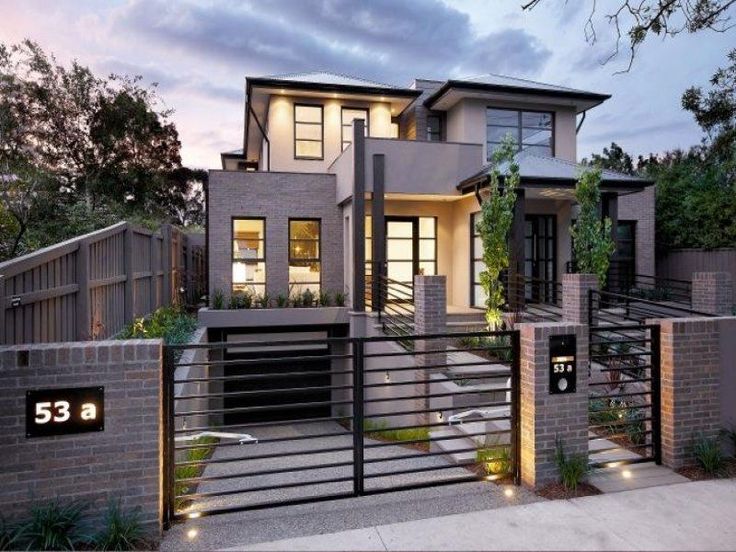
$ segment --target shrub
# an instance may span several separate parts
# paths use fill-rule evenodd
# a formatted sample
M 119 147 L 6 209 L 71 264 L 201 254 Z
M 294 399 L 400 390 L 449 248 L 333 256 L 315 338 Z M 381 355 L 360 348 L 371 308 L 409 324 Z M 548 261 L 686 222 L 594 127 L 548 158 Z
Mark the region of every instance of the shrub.
M 250 292 L 244 291 L 246 292 L 236 292 L 232 293 L 230 300 L 229 307 L 231 310 L 244 309 L 248 309 L 252 308 L 253 304 L 253 296 Z
M 71 550 L 89 544 L 91 540 L 85 532 L 82 518 L 86 508 L 81 502 L 77 501 L 62 502 L 59 498 L 47 503 L 37 503 L 31 506 L 28 520 L 19 526 L 16 541 L 29 550 Z
M 476 453 L 476 460 L 483 468 L 486 474 L 493 475 L 501 475 L 510 473 L 511 467 L 511 458 L 509 446 L 497 445 L 495 446 L 479 449 Z
M 269 294 L 268 293 L 264 293 L 263 295 L 257 297 L 256 299 L 256 303 L 259 307 L 263 308 L 267 308 L 269 307 L 271 302 L 271 298 Z
M 140 509 L 138 508 L 127 512 L 122 510 L 119 500 L 110 502 L 104 518 L 104 528 L 94 537 L 94 545 L 96 549 L 105 550 L 134 550 L 146 547 L 145 534 L 140 519 Z
M 276 298 L 276 304 L 278 308 L 283 308 L 288 306 L 288 296 L 287 296 L 283 294 L 279 294 Z
M 466 336 L 458 338 L 457 343 L 460 348 L 473 349 L 488 348 L 488 354 L 496 358 L 501 361 L 510 361 L 512 358 L 512 353 L 508 339 L 503 336 Z
M 315 298 L 314 294 L 311 290 L 307 289 L 302 293 L 302 303 L 304 307 L 310 307 L 314 306 L 315 302 Z
M 336 306 L 343 307 L 345 306 L 346 296 L 344 293 L 340 292 L 336 292 L 334 296 L 334 299 Z
M 329 306 L 330 302 L 330 296 L 329 292 L 324 292 L 320 291 L 318 302 L 319 300 L 319 305 L 323 307 Z
M 10 550 L 17 549 L 20 535 L 19 532 L 19 528 L 11 524 L 0 514 L 0 550 Z
M 578 453 L 569 455 L 565 453 L 561 440 L 558 437 L 556 441 L 555 463 L 560 473 L 561 481 L 565 488 L 574 492 L 590 470 L 587 454 Z
M 299 308 L 303 306 L 303 295 L 300 293 L 295 293 L 291 295 L 291 300 L 290 300 L 292 307 L 297 308 Z
M 185 499 L 181 495 L 191 494 L 196 488 L 196 483 L 190 482 L 182 482 L 181 480 L 199 477 L 204 470 L 205 465 L 199 464 L 187 464 L 175 466 L 175 494 L 179 497 L 175 500 L 177 508 L 181 507 Z M 190 462 L 196 462 L 205 460 L 211 457 L 214 452 L 214 446 L 209 446 L 220 442 L 217 438 L 209 436 L 202 436 L 193 441 L 192 444 L 201 446 L 186 449 L 183 461 Z
M 180 307 L 161 307 L 155 311 L 147 318 L 139 318 L 121 331 L 117 338 L 123 339 L 140 338 L 162 338 L 166 344 L 180 344 L 188 342 L 197 326 L 196 318 L 189 315 Z
M 714 476 L 719 476 L 723 474 L 725 467 L 725 459 L 721 449 L 721 445 L 720 440 L 716 437 L 709 438 L 700 432 L 695 438 L 695 442 L 693 448 L 693 453 L 697 462 L 703 469 L 707 473 Z
M 214 291 L 212 299 L 212 308 L 216 310 L 223 310 L 225 307 L 224 293 L 220 288 Z

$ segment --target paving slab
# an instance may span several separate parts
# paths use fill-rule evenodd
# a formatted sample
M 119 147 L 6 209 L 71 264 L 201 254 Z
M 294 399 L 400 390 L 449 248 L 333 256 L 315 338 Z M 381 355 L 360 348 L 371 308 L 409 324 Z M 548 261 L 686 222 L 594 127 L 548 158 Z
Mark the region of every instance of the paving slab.
M 689 482 L 689 479 L 666 467 L 651 462 L 649 463 L 634 464 L 617 467 L 596 469 L 589 474 L 587 481 L 605 493 L 610 493 L 657 486 L 670 485 Z

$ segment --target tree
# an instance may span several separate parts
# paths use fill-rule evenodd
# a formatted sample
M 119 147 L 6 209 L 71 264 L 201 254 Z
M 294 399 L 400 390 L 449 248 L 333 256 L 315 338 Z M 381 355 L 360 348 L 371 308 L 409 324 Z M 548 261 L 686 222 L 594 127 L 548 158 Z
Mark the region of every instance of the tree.
M 492 168 L 490 173 L 489 194 L 481 203 L 481 215 L 476 229 L 482 240 L 484 270 L 480 274 L 480 284 L 486 295 L 486 321 L 491 329 L 498 328 L 502 322 L 502 307 L 504 303 L 504 287 L 500 279 L 501 272 L 509 267 L 509 255 L 508 240 L 513 218 L 513 212 L 517 197 L 516 191 L 520 181 L 519 168 L 514 159 L 517 149 L 513 138 L 506 137 L 499 148 L 494 152 Z M 500 171 L 502 165 L 507 166 L 503 176 Z M 503 178 L 503 188 L 500 183 Z
M 590 162 L 585 157 L 582 161 L 582 165 L 589 165 L 601 169 L 606 169 L 615 171 L 626 174 L 635 174 L 634 164 L 631 156 L 627 153 L 616 143 L 612 142 L 610 148 L 604 146 L 602 154 L 592 154 Z
M 3 208 L 3 236 L 6 240 L 1 247 L 4 258 L 11 258 L 19 254 L 21 247 L 21 243 L 26 234 L 33 219 L 38 204 L 45 199 L 48 194 L 49 182 L 47 176 L 31 166 L 18 163 L 11 164 L 6 162 L 0 165 L 0 198 Z
M 580 273 L 595 274 L 598 278 L 599 284 L 602 289 L 605 284 L 611 256 L 615 250 L 615 244 L 611 235 L 612 222 L 607 216 L 603 222 L 599 217 L 599 209 L 601 198 L 599 186 L 601 177 L 600 169 L 595 170 L 585 170 L 580 176 L 576 184 L 575 197 L 580 207 L 580 212 L 571 230 L 571 234 L 576 262 L 576 272 Z
M 684 32 L 690 34 L 708 30 L 716 32 L 725 32 L 731 28 L 731 14 L 729 10 L 736 0 L 618 0 L 610 10 L 602 17 L 613 28 L 615 35 L 615 49 L 603 63 L 607 63 L 618 55 L 623 41 L 627 41 L 629 54 L 627 67 L 623 72 L 630 70 L 640 47 L 651 35 L 672 38 Z M 592 0 L 589 14 L 584 29 L 586 41 L 591 44 L 597 43 L 597 0 Z M 530 0 L 521 5 L 523 10 L 531 10 L 542 4 L 543 0 Z

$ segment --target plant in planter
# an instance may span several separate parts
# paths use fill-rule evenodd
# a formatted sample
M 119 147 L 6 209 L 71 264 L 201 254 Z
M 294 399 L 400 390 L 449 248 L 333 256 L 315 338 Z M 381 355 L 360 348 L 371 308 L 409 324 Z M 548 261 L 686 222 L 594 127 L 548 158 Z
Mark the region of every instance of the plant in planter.
M 588 458 L 586 454 L 566 454 L 561 440 L 558 436 L 556 440 L 555 463 L 559 471 L 562 484 L 568 490 L 575 491 L 579 485 L 590 471 L 588 462 Z
M 324 291 L 320 291 L 319 296 L 319 304 L 321 307 L 325 307 L 329 306 L 330 302 L 330 296 L 329 292 Z
M 268 293 L 264 293 L 264 294 L 257 297 L 256 300 L 256 304 L 261 308 L 269 308 L 271 302 L 271 298 L 269 294 Z
M 220 289 L 214 291 L 212 299 L 212 308 L 216 310 L 224 310 L 225 306 L 224 292 Z
M 276 298 L 276 306 L 279 308 L 284 308 L 288 306 L 289 300 L 288 296 L 284 294 L 279 294 Z
M 302 306 L 307 307 L 313 307 L 315 304 L 315 295 L 311 290 L 307 289 L 302 293 Z
M 340 292 L 335 292 L 334 297 L 334 299 L 336 306 L 340 307 L 344 307 L 345 306 L 346 296 L 344 293 Z
M 517 197 L 516 190 L 520 181 L 519 168 L 514 159 L 517 149 L 513 139 L 508 135 L 493 155 L 493 167 L 490 175 L 489 196 L 483 200 L 481 207 L 481 216 L 476 228 L 481 238 L 482 246 L 482 258 L 485 268 L 480 274 L 480 284 L 486 295 L 486 320 L 490 329 L 498 329 L 502 323 L 502 307 L 505 302 L 503 285 L 500 280 L 501 272 L 509 267 L 508 235 L 513 221 L 513 212 Z M 508 166 L 507 174 L 502 175 L 498 167 L 504 164 Z M 500 185 L 503 178 L 503 187 Z
M 229 306 L 229 308 L 233 310 L 242 309 L 248 309 L 252 308 L 253 304 L 253 296 L 250 292 L 247 291 L 243 292 L 234 292 L 231 296 Z
M 607 217 L 602 222 L 599 215 L 601 199 L 600 190 L 601 170 L 584 170 L 576 182 L 575 197 L 580 207 L 580 212 L 574 224 L 570 230 L 573 243 L 575 261 L 574 268 L 577 273 L 590 274 L 595 274 L 602 289 L 605 285 L 611 257 L 615 250 L 615 244 L 611 235 L 611 220 Z

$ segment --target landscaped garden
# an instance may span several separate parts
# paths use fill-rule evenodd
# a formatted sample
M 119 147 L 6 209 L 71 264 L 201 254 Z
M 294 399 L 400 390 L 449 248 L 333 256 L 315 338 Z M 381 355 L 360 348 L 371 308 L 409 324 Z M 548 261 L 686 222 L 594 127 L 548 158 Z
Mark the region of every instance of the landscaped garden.
M 289 291 L 289 293 L 272 296 L 268 294 L 256 294 L 249 291 L 233 292 L 227 301 L 223 291 L 218 289 L 213 292 L 211 303 L 211 309 L 218 310 L 257 309 L 280 308 L 305 308 L 334 306 L 339 307 L 345 307 L 346 295 L 341 292 L 323 292 L 315 293 L 308 289 L 298 292 Z

